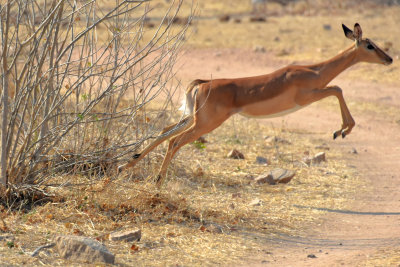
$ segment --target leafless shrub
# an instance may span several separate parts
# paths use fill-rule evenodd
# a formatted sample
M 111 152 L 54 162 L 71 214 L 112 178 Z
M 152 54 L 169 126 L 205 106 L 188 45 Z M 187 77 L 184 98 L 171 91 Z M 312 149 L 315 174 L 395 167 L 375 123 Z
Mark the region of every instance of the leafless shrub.
M 1 56 L 1 111 L 1 183 L 6 186 L 31 185 L 40 185 L 50 176 L 60 172 L 84 172 L 90 175 L 104 174 L 117 162 L 136 149 L 156 131 L 158 125 L 163 123 L 174 90 L 171 81 L 174 76 L 172 68 L 191 18 L 183 25 L 172 26 L 183 2 L 171 3 L 163 18 L 150 30 L 143 28 L 151 11 L 147 0 L 116 0 L 113 5 L 105 6 L 104 1 L 94 0 L 83 1 L 69 0 L 14 0 L 0 6 Z M 160 109 L 148 110 L 148 104 L 158 99 Z M 167 97 L 158 98 L 162 93 Z

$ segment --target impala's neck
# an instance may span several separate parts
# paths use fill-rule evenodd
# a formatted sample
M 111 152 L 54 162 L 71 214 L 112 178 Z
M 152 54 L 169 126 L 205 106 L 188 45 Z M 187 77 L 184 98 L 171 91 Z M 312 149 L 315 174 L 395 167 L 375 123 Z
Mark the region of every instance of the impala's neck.
M 318 71 L 323 83 L 326 85 L 343 71 L 353 65 L 359 62 L 358 61 L 355 45 L 354 43 L 353 45 L 344 51 L 332 58 L 328 60 L 315 65 L 317 71 Z

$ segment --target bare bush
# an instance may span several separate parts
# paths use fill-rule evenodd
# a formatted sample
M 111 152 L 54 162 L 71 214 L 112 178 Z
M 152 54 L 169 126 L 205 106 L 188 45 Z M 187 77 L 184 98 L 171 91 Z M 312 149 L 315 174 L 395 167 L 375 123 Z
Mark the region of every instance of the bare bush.
M 1 24 L 1 90 L 2 94 L 1 103 L 1 181 L 3 185 L 39 185 L 55 173 L 83 171 L 91 175 L 105 174 L 113 164 L 134 150 L 153 135 L 157 125 L 163 123 L 165 111 L 169 106 L 174 89 L 170 82 L 174 75 L 172 70 L 177 54 L 191 19 L 184 25 L 172 25 L 183 2 L 173 2 L 151 29 L 145 28 L 152 10 L 146 0 L 116 0 L 111 2 L 95 0 L 82 1 L 74 0 L 14 0 L 0 6 Z M 159 109 L 148 111 L 148 104 L 158 98 L 161 94 L 165 94 L 158 104 Z

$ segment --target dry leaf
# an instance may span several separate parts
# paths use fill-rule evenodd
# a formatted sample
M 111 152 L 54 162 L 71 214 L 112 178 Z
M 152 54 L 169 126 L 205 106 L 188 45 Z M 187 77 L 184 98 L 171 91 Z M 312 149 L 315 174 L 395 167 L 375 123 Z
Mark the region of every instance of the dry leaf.
M 76 228 L 73 229 L 73 234 L 75 235 L 79 235 L 80 236 L 84 234 L 82 231 Z
M 138 246 L 134 244 L 133 243 L 130 249 L 131 249 L 131 252 L 134 252 L 139 250 L 139 246 Z
M 170 237 L 176 237 L 177 236 L 176 233 L 172 232 L 167 233 L 167 236 Z

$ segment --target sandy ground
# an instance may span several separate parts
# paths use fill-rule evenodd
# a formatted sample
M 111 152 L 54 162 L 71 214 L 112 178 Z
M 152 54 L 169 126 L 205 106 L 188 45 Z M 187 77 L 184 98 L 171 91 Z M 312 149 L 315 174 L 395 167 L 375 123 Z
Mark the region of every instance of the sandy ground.
M 321 105 L 313 104 L 297 112 L 278 119 L 269 120 L 264 122 L 280 128 L 283 119 L 287 128 L 306 129 L 325 140 L 328 145 L 341 149 L 349 166 L 356 169 L 359 174 L 373 190 L 355 195 L 349 210 L 328 210 L 321 224 L 305 230 L 306 234 L 298 237 L 284 237 L 267 241 L 271 245 L 263 252 L 256 252 L 253 259 L 249 259 L 249 266 L 355 266 L 366 262 L 371 255 L 378 255 L 382 249 L 400 249 L 400 166 L 399 162 L 400 152 L 399 124 L 394 118 L 371 112 L 352 112 L 357 124 L 352 133 L 344 139 L 332 140 L 332 132 L 340 128 L 341 122 L 339 107 L 334 111 Z M 276 59 L 265 53 L 257 53 L 252 51 L 239 49 L 212 49 L 192 50 L 188 49 L 178 63 L 182 66 L 177 72 L 184 85 L 196 78 L 221 78 L 250 76 L 267 73 L 288 63 Z M 399 109 L 400 97 L 399 86 L 365 82 L 346 79 L 346 75 L 341 75 L 331 83 L 342 87 L 346 101 L 366 101 L 373 104 L 383 104 Z M 370 67 L 384 68 L 384 66 L 372 65 Z M 350 153 L 355 149 L 358 153 Z M 311 253 L 316 257 L 310 258 Z M 400 266 L 400 262 L 395 265 Z

